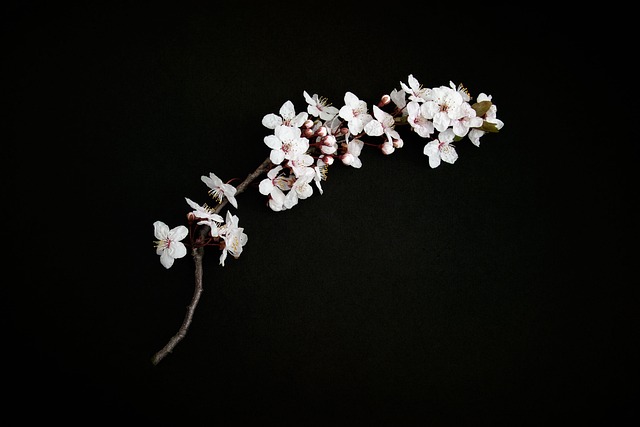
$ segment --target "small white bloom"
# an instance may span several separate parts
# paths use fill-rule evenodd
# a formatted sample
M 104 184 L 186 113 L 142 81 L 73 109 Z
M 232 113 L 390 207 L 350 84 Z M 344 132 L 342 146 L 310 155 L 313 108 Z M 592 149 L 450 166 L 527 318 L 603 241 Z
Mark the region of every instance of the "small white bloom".
M 271 113 L 264 116 L 262 120 L 262 124 L 269 129 L 275 129 L 279 126 L 284 125 L 284 126 L 299 127 L 307 120 L 308 116 L 307 112 L 302 112 L 296 115 L 294 106 L 291 101 L 286 101 L 279 110 L 279 115 Z
M 401 139 L 397 131 L 394 129 L 395 123 L 393 116 L 392 116 L 375 105 L 373 107 L 373 111 L 375 119 L 370 121 L 365 125 L 364 130 L 367 135 L 374 136 L 379 136 L 384 133 L 390 142 Z
M 476 116 L 476 112 L 469 103 L 463 102 L 458 108 L 459 110 L 457 114 L 458 118 L 452 121 L 452 127 L 453 131 L 457 136 L 462 137 L 466 136 L 470 128 L 473 128 L 482 126 L 483 120 L 482 118 Z
M 184 226 L 181 225 L 171 229 L 162 221 L 154 221 L 154 235 L 157 240 L 155 242 L 156 250 L 156 254 L 160 256 L 160 263 L 167 269 L 173 265 L 175 259 L 184 257 L 187 252 L 185 245 L 181 242 L 188 234 L 188 229 Z
M 353 139 L 346 144 L 347 151 L 341 158 L 342 162 L 346 165 L 351 166 L 355 168 L 361 168 L 362 163 L 359 157 L 364 144 L 361 140 L 357 139 Z
M 300 199 L 305 199 L 311 196 L 313 192 L 313 189 L 309 183 L 313 178 L 312 176 L 306 175 L 296 179 L 292 186 L 291 190 L 287 193 L 284 202 L 284 207 L 289 209 L 296 205 Z
M 315 93 L 312 97 L 304 90 L 303 95 L 305 99 L 308 104 L 307 108 L 307 112 L 311 115 L 315 117 L 320 117 L 321 120 L 331 120 L 337 115 L 339 111 L 337 108 L 327 104 L 327 98 L 321 98 Z
M 409 99 L 413 101 L 420 102 L 426 101 L 430 94 L 431 89 L 427 88 L 423 88 L 416 78 L 411 74 L 408 77 L 408 85 L 402 82 L 400 84 L 403 90 L 409 95 Z
M 270 156 L 272 163 L 279 164 L 286 159 L 288 160 L 295 159 L 306 153 L 309 147 L 309 142 L 307 138 L 301 136 L 301 129 L 282 125 L 276 127 L 273 135 L 269 135 L 264 138 L 264 142 L 268 147 L 272 149 Z
M 275 211 L 280 211 L 284 209 L 284 200 L 285 196 L 283 192 L 289 190 L 295 178 L 291 177 L 286 177 L 282 174 L 283 168 L 281 165 L 277 165 L 268 172 L 266 177 L 259 184 L 259 191 L 261 194 L 269 196 L 269 207 Z
M 248 237 L 238 225 L 239 220 L 237 216 L 230 213 L 230 211 L 227 211 L 226 220 L 225 224 L 220 228 L 220 234 L 225 242 L 220 258 L 220 264 L 223 266 L 229 252 L 235 259 L 239 257 L 243 250 L 243 246 L 248 242 Z
M 458 119 L 457 115 L 459 112 L 458 107 L 462 104 L 463 99 L 460 93 L 450 87 L 442 86 L 437 88 L 432 89 L 430 99 L 424 103 L 425 107 L 424 113 L 427 118 L 432 119 L 435 129 L 441 132 L 447 129 L 452 123 L 452 121 Z
M 448 129 L 439 133 L 438 139 L 432 141 L 426 144 L 423 151 L 425 155 L 429 155 L 429 165 L 433 168 L 439 166 L 442 161 L 452 164 L 457 160 L 458 156 L 454 147 L 451 143 L 453 142 L 455 135 L 452 129 Z
M 315 173 L 311 165 L 315 162 L 312 156 L 307 154 L 303 154 L 295 158 L 293 158 L 287 162 L 287 166 L 290 167 L 296 177 L 299 177 L 304 175 L 309 174 L 313 175 Z
M 420 136 L 424 138 L 430 137 L 434 131 L 434 126 L 432 121 L 426 117 L 426 104 L 420 104 L 416 101 L 412 101 L 407 104 L 407 113 L 408 111 L 407 121 L 415 132 Z
M 466 87 L 465 87 L 461 84 L 460 84 L 456 87 L 454 83 L 450 80 L 450 86 L 452 89 L 457 91 L 461 96 L 463 100 L 463 101 L 468 102 L 470 101 L 471 97 Z
M 348 128 L 352 134 L 356 135 L 363 131 L 364 127 L 369 121 L 373 120 L 373 118 L 367 111 L 367 105 L 365 101 L 361 101 L 357 96 L 350 92 L 346 92 L 344 99 L 345 104 L 339 111 L 339 116 L 346 120 L 348 123 Z
M 237 209 L 237 202 L 235 198 L 236 188 L 229 184 L 225 183 L 213 173 L 209 173 L 209 177 L 205 176 L 201 176 L 201 180 L 210 188 L 209 193 L 213 199 L 218 201 L 220 203 L 223 199 L 225 196 L 233 206 Z
M 212 209 L 211 209 L 206 206 L 202 206 L 185 197 L 187 203 L 195 210 L 191 212 L 197 217 L 201 220 L 196 223 L 199 225 L 208 225 L 210 228 L 210 233 L 212 237 L 218 237 L 218 225 L 222 223 L 224 220 L 220 215 L 213 213 Z

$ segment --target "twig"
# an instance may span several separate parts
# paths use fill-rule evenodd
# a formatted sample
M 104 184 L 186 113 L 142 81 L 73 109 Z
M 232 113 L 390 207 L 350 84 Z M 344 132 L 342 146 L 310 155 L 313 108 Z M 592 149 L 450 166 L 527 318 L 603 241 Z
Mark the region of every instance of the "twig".
M 177 333 L 169 340 L 165 346 L 152 357 L 152 361 L 153 365 L 157 365 L 164 357 L 168 355 L 185 336 L 191 323 L 197 305 L 203 290 L 203 266 L 202 262 L 205 248 L 201 246 L 193 248 L 192 253 L 195 266 L 195 288 L 191 303 L 189 305 L 184 320 Z M 236 187 L 236 195 L 241 193 L 256 179 L 270 168 L 272 164 L 270 158 L 266 158 L 255 171 L 248 175 L 243 182 Z M 202 226 L 199 232 L 199 238 L 205 237 L 211 229 L 207 226 Z M 218 214 L 229 201 L 225 198 L 213 211 Z

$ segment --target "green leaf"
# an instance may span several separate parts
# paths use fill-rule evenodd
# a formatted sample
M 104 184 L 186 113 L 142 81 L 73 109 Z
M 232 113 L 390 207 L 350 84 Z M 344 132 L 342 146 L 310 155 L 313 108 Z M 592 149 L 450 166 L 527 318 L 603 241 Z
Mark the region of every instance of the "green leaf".
M 499 130 L 496 125 L 495 123 L 492 123 L 485 120 L 482 125 L 479 129 L 484 131 L 487 132 L 497 133 Z
M 484 101 L 478 102 L 472 105 L 472 107 L 476 112 L 476 116 L 480 117 L 484 116 L 491 106 L 492 102 L 488 100 Z

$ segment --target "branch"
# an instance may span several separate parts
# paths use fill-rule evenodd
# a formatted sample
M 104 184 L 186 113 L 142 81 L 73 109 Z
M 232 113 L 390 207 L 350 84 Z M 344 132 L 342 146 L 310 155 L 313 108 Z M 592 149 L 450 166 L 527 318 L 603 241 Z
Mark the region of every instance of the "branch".
M 157 365 L 161 360 L 171 352 L 174 348 L 185 336 L 191 323 L 196 308 L 203 290 L 203 266 L 202 261 L 204 253 L 204 247 L 201 246 L 193 249 L 192 254 L 195 266 L 195 288 L 191 303 L 188 307 L 184 320 L 177 333 L 169 340 L 167 344 L 152 357 L 152 361 L 153 365 Z M 248 175 L 242 183 L 238 185 L 236 195 L 241 193 L 256 179 L 262 174 L 268 171 L 272 163 L 268 157 L 258 167 L 255 171 Z M 210 231 L 210 227 L 204 226 L 199 229 L 199 238 L 204 238 Z M 225 198 L 216 208 L 214 212 L 219 213 L 229 200 Z
M 195 310 L 200 298 L 203 288 L 203 272 L 202 261 L 204 253 L 204 248 L 202 247 L 192 249 L 192 253 L 195 265 L 195 287 L 193 297 L 191 303 L 187 308 L 187 312 L 183 322 L 179 330 L 168 342 L 164 347 L 153 356 L 152 363 L 156 365 L 167 355 L 171 352 L 176 345 L 183 339 L 187 332 L 192 320 Z

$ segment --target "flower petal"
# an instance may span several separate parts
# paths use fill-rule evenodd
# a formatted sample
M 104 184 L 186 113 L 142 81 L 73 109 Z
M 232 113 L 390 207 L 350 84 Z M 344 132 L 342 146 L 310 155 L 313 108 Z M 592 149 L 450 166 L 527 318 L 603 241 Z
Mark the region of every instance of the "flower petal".
M 164 222 L 160 221 L 156 221 L 153 223 L 154 229 L 154 234 L 155 238 L 159 240 L 163 240 L 167 238 L 169 232 L 169 228 Z

